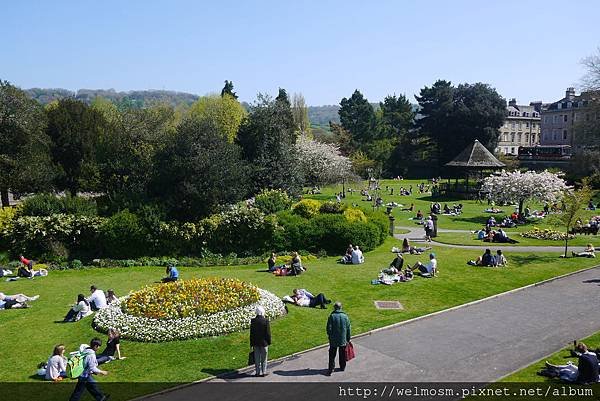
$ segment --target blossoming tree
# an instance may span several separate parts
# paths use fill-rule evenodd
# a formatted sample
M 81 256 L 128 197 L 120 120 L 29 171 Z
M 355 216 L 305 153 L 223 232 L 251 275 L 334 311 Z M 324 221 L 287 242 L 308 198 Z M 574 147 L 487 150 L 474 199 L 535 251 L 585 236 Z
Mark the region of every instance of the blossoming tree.
M 297 140 L 296 147 L 300 165 L 307 183 L 313 185 L 331 184 L 339 182 L 352 175 L 351 170 L 351 163 L 350 159 L 340 154 L 338 147 L 334 145 L 323 143 L 302 136 Z
M 531 171 L 523 172 L 517 171 L 509 172 L 503 171 L 498 175 L 493 175 L 485 178 L 481 191 L 488 193 L 490 199 L 500 202 L 518 202 L 519 206 L 519 214 L 523 214 L 523 206 L 526 201 L 533 200 L 552 203 L 561 199 L 568 187 L 563 179 L 557 174 L 546 171 L 539 173 Z

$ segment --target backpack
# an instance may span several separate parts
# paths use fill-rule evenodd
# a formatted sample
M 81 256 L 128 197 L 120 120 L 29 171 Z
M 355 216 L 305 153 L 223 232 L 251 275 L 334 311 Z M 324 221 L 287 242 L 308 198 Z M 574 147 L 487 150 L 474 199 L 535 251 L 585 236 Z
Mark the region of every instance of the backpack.
M 84 365 L 86 354 L 85 352 L 72 352 L 69 356 L 67 363 L 66 371 L 67 377 L 72 378 L 78 378 L 84 371 Z

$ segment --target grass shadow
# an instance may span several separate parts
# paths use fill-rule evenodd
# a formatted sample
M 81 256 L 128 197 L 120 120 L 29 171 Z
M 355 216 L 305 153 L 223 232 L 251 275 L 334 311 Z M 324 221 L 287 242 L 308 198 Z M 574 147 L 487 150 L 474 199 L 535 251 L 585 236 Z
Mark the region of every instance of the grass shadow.
M 230 369 L 208 368 L 203 368 L 200 372 L 213 376 L 227 378 L 233 378 L 231 379 L 246 377 L 247 377 L 251 375 L 245 373 L 241 373 L 237 371 L 233 371 Z
M 517 254 L 509 256 L 514 262 L 519 264 L 536 263 L 552 263 L 558 261 L 558 255 L 541 255 L 532 253 L 527 255 L 519 255 Z

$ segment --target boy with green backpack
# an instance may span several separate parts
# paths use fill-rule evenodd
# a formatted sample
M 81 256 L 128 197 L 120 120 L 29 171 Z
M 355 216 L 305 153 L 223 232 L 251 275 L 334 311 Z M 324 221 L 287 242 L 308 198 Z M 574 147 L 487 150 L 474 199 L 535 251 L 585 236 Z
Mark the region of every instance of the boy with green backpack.
M 70 401 L 78 401 L 86 389 L 93 396 L 96 401 L 104 401 L 108 400 L 109 396 L 102 393 L 93 377 L 93 374 L 107 375 L 109 373 L 98 368 L 98 364 L 96 358 L 96 352 L 102 344 L 101 339 L 95 338 L 90 341 L 90 346 L 82 351 L 73 354 L 69 359 L 67 365 L 67 376 L 73 378 L 78 378 L 77 384 L 69 400 Z

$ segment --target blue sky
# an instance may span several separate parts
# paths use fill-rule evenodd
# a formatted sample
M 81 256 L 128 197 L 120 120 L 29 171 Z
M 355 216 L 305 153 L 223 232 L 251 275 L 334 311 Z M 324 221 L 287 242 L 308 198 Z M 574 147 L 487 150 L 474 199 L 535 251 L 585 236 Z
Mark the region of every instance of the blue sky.
M 592 0 L 566 1 L 490 1 L 406 1 L 400 0 L 356 1 L 352 0 L 278 1 L 195 1 L 171 0 L 33 1 L 6 1 L 1 8 L 0 77 L 21 87 L 112 88 L 117 90 L 164 89 L 203 94 L 220 91 L 226 78 L 232 81 L 241 100 L 253 101 L 257 92 L 276 93 L 278 87 L 303 94 L 310 105 L 335 104 L 358 88 L 371 102 L 380 101 L 388 94 L 405 94 L 413 101 L 420 88 L 442 78 L 456 83 L 481 81 L 493 85 L 504 98 L 516 97 L 521 104 L 535 100 L 552 101 L 561 98 L 567 86 L 577 85 L 584 72 L 580 59 L 596 52 L 600 44 L 600 2 Z

